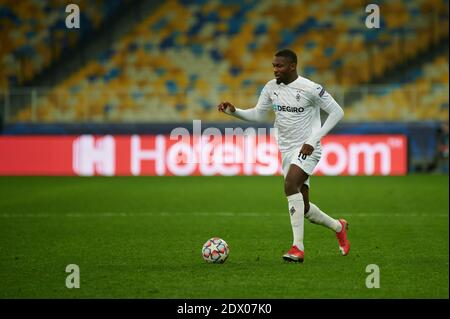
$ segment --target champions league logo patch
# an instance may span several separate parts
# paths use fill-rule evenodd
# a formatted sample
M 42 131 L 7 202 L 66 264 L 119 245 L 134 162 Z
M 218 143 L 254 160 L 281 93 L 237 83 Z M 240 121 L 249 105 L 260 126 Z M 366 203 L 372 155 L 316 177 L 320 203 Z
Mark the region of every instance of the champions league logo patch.
M 322 97 L 324 95 L 325 91 L 325 89 L 324 88 L 319 86 L 318 88 L 317 86 L 317 90 L 320 90 L 319 95 L 318 93 L 319 97 Z

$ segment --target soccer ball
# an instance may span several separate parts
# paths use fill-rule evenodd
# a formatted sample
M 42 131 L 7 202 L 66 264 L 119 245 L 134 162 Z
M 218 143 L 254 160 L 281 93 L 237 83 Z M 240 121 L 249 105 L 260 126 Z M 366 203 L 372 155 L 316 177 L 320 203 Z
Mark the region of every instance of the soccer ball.
M 228 256 L 229 252 L 229 248 L 227 243 L 222 239 L 217 237 L 213 237 L 204 244 L 202 248 L 202 256 L 205 261 L 209 263 L 224 263 Z

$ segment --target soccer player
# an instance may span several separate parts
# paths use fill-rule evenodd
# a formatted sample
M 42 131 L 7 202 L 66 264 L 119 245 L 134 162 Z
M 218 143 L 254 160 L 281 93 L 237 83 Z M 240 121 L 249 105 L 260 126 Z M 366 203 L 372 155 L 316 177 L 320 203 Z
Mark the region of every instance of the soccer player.
M 333 230 L 336 234 L 341 254 L 345 256 L 349 253 L 350 244 L 347 238 L 348 222 L 343 219 L 336 220 L 322 211 L 314 204 L 309 201 L 309 178 L 321 157 L 321 140 L 338 122 L 344 115 L 343 110 L 328 92 L 320 85 L 297 74 L 297 55 L 291 50 L 285 49 L 275 53 L 272 64 L 275 78 L 267 83 L 261 93 L 257 105 L 252 108 L 244 110 L 236 107 L 229 102 L 221 102 L 218 106 L 219 111 L 247 121 L 264 121 L 268 112 L 272 109 L 276 114 L 274 125 L 277 129 L 277 141 L 282 157 L 282 166 L 284 178 L 284 188 L 288 203 L 288 208 L 293 234 L 293 246 L 282 258 L 287 261 L 304 262 L 304 217 L 314 224 L 318 224 Z M 320 113 L 320 108 L 329 114 L 326 120 L 321 126 Z

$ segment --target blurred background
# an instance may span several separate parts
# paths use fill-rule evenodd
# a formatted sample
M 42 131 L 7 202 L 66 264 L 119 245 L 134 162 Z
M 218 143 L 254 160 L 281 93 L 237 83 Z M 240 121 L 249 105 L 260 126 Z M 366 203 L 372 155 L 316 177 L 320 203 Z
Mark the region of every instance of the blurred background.
M 191 126 L 194 118 L 218 127 L 245 125 L 236 119 L 217 113 L 216 105 L 225 99 L 243 108 L 255 106 L 262 86 L 273 77 L 271 64 L 274 52 L 282 48 L 291 48 L 297 52 L 299 59 L 299 74 L 324 85 L 345 110 L 345 118 L 332 132 L 338 134 L 401 134 L 408 137 L 408 172 L 448 173 L 448 129 L 449 77 L 448 54 L 449 2 L 445 0 L 377 1 L 343 0 L 326 1 L 262 0 L 197 0 L 141 1 L 137 0 L 49 1 L 28 0 L 18 1 L 0 0 L 0 132 L 4 135 L 57 134 L 167 134 L 175 126 Z M 80 7 L 80 28 L 67 29 L 65 7 L 72 2 Z M 366 28 L 366 5 L 376 3 L 380 9 L 380 28 Z

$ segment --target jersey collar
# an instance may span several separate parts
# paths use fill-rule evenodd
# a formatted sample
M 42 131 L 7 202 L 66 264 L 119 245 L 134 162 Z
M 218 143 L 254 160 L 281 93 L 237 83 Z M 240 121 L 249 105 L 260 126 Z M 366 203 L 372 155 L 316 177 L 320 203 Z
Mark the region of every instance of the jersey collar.
M 293 81 L 287 84 L 286 84 L 283 82 L 282 82 L 276 85 L 283 86 L 288 86 L 294 83 L 300 79 L 300 77 L 301 76 L 297 75 L 297 78 Z

